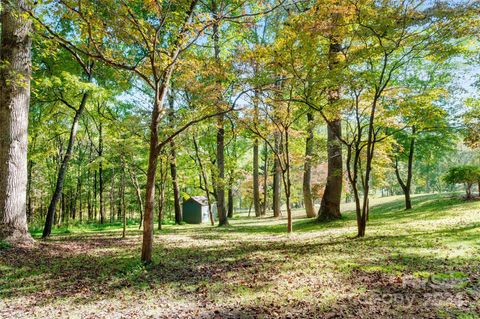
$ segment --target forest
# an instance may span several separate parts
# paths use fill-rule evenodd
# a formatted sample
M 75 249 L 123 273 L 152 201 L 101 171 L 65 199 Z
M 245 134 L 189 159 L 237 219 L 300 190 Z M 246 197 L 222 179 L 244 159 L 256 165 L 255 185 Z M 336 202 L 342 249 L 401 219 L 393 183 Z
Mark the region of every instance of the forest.
M 480 2 L 465 0 L 1 0 L 0 13 L 0 318 L 480 318 Z

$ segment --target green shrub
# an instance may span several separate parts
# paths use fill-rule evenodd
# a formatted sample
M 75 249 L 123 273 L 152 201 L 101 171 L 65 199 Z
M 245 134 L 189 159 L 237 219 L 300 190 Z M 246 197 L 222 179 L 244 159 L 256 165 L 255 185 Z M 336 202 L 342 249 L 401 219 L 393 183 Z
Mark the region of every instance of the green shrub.
M 471 165 L 465 165 L 463 166 L 458 166 L 450 168 L 446 175 L 444 177 L 445 182 L 452 184 L 464 184 L 466 191 L 466 198 L 472 198 L 472 188 L 475 183 L 478 183 L 480 186 L 480 167 Z

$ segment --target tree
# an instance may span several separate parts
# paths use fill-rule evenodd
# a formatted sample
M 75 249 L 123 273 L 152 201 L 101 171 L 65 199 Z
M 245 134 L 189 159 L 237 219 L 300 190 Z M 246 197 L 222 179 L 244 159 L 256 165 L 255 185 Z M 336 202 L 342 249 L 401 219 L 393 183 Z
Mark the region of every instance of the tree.
M 203 21 L 196 25 L 193 20 L 198 0 L 186 0 L 174 5 L 169 2 L 152 6 L 147 6 L 140 8 L 133 8 L 126 2 L 117 3 L 113 5 L 109 2 L 98 6 L 79 5 L 75 2 L 63 1 L 63 9 L 70 18 L 71 25 L 76 25 L 79 34 L 88 40 L 90 47 L 78 46 L 75 40 L 62 35 L 53 28 L 54 22 L 48 12 L 43 12 L 48 18 L 41 15 L 36 18 L 60 43 L 74 51 L 82 53 L 92 58 L 99 60 L 112 67 L 131 72 L 144 82 L 153 96 L 150 126 L 149 156 L 147 172 L 145 209 L 143 227 L 142 261 L 149 263 L 152 258 L 153 234 L 153 215 L 155 188 L 155 180 L 159 155 L 163 147 L 169 143 L 176 136 L 201 119 L 192 120 L 162 140 L 160 136 L 160 124 L 164 114 L 165 107 L 164 102 L 169 91 L 171 79 L 180 54 L 191 44 L 191 39 L 195 40 L 209 24 Z M 96 15 L 90 14 L 99 7 L 104 9 Z M 162 47 L 168 42 L 168 48 Z M 125 50 L 126 46 L 133 50 Z
M 176 151 L 176 145 L 174 140 L 172 139 L 170 143 L 170 172 L 172 183 L 172 187 L 174 200 L 175 220 L 175 224 L 180 224 L 183 220 L 181 208 L 180 203 L 180 196 L 179 191 L 177 174 Z M 174 94 L 173 89 L 169 97 L 169 108 L 170 106 L 169 115 L 170 121 L 173 121 L 174 113 Z
M 445 181 L 450 184 L 464 184 L 466 193 L 466 199 L 470 199 L 473 198 L 472 190 L 472 186 L 476 183 L 480 186 L 480 168 L 476 166 L 468 165 L 463 166 L 458 166 L 450 168 L 444 178 Z
M 392 103 L 400 105 L 394 110 L 398 113 L 400 122 L 405 125 L 405 129 L 397 132 L 393 135 L 396 145 L 393 150 L 393 160 L 395 175 L 405 197 L 405 210 L 412 209 L 411 197 L 414 167 L 414 158 L 418 143 L 422 144 L 427 140 L 430 145 L 436 137 L 437 145 L 453 140 L 449 133 L 450 129 L 447 120 L 447 113 L 444 106 L 447 102 L 448 90 L 447 86 L 451 79 L 449 72 L 450 66 L 443 53 L 431 61 L 416 61 L 409 67 L 404 70 L 404 75 L 395 81 L 397 88 L 397 97 L 391 99 Z M 405 162 L 406 177 L 402 177 L 402 162 Z M 428 135 L 428 139 L 422 138 L 423 135 Z
M 342 192 L 343 176 L 343 167 L 341 138 L 342 134 L 341 117 L 338 111 L 329 125 L 327 125 L 328 147 L 328 163 L 327 180 L 318 215 L 318 221 L 325 221 L 337 219 L 341 217 L 340 204 Z M 334 74 L 339 66 L 340 58 L 342 51 L 342 40 L 338 25 L 346 22 L 341 19 L 343 8 L 334 8 L 330 19 L 332 24 L 331 29 L 328 34 L 328 69 Z M 330 110 L 336 108 L 340 97 L 340 83 L 337 83 L 328 89 L 327 98 Z
M 91 92 L 89 87 L 83 89 L 80 100 L 77 107 L 73 105 L 64 98 L 63 93 L 60 94 L 59 100 L 74 111 L 74 115 L 71 126 L 66 150 L 61 162 L 58 172 L 55 189 L 51 199 L 47 213 L 45 224 L 42 236 L 44 238 L 50 236 L 52 228 L 54 214 L 62 193 L 65 178 L 69 162 L 72 155 L 80 119 L 86 107 L 89 96 Z M 85 62 L 77 55 L 75 56 L 85 73 L 87 83 L 92 80 L 93 72 L 93 63 L 89 62 Z M 103 216 L 103 209 L 102 211 L 102 218 Z
M 217 130 L 216 145 L 217 143 L 216 155 L 217 173 L 215 186 L 216 188 L 217 211 L 219 218 L 219 226 L 229 226 L 228 219 L 225 203 L 225 144 L 225 139 L 224 116 L 221 112 L 222 108 L 222 104 L 224 104 L 222 93 L 223 90 L 220 78 L 217 82 L 219 94 L 217 103 L 220 113 L 217 117 Z M 222 68 L 222 62 L 220 58 L 220 48 L 219 17 L 221 14 L 217 0 L 212 0 L 211 5 L 211 11 L 214 21 L 212 28 L 213 29 L 212 36 L 214 55 L 214 59 L 219 72 Z
M 395 120 L 395 113 L 389 102 L 394 90 L 394 80 L 398 75 L 401 68 L 434 51 L 443 50 L 447 39 L 452 36 L 453 23 L 448 9 L 444 11 L 431 8 L 418 6 L 414 3 L 369 2 L 348 4 L 348 29 L 342 36 L 342 65 L 336 68 L 340 72 L 308 72 L 290 62 L 290 74 L 304 87 L 293 100 L 300 101 L 317 111 L 347 151 L 346 162 L 347 173 L 356 207 L 358 237 L 364 237 L 368 215 L 372 173 L 377 143 L 386 140 L 397 131 L 404 129 Z M 336 86 L 342 82 L 344 92 L 337 103 L 329 103 L 331 88 Z M 349 119 L 345 134 L 335 128 L 339 115 Z M 311 57 L 319 50 L 314 47 L 313 51 L 309 51 Z M 334 5 L 335 10 L 343 10 L 341 6 Z
M 31 22 L 26 13 L 29 9 L 30 1 L 24 0 L 3 2 L 1 17 L 0 72 L 0 239 L 15 244 L 28 244 L 33 241 L 28 232 L 26 212 L 27 184 L 27 157 L 28 113 L 30 96 L 31 52 Z
M 261 111 L 267 120 L 262 125 L 247 118 L 246 121 L 254 124 L 249 126 L 250 131 L 251 131 L 265 142 L 273 153 L 276 161 L 275 173 L 280 172 L 281 181 L 275 181 L 278 183 L 282 183 L 285 196 L 285 201 L 287 212 L 287 233 L 293 232 L 292 213 L 292 165 L 291 138 L 294 133 L 293 126 L 304 113 L 302 109 L 297 107 L 296 103 L 291 101 L 291 96 L 294 89 L 294 84 L 287 81 L 278 80 L 278 82 L 270 86 L 268 91 L 265 87 L 263 91 L 266 96 L 266 100 Z M 274 204 L 279 205 L 279 193 L 275 194 L 275 188 L 280 189 L 279 185 L 274 185 Z M 274 136 L 272 145 L 270 135 Z

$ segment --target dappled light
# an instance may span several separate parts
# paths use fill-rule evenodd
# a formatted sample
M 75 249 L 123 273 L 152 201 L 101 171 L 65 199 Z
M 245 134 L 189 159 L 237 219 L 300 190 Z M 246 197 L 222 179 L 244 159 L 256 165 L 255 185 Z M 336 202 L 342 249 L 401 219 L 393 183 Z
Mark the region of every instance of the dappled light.
M 76 0 L 5 0 L 0 6 L 0 319 L 61 318 L 213 318 L 480 318 L 480 2 L 463 0 Z

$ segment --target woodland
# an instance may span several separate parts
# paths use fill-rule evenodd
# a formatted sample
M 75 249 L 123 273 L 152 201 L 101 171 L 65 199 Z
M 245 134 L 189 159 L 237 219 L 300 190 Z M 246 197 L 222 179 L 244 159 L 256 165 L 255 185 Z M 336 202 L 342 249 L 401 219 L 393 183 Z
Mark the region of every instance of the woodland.
M 0 318 L 480 318 L 480 2 L 465 0 L 1 0 L 0 13 Z M 201 206 L 199 223 L 192 223 L 193 203 Z

